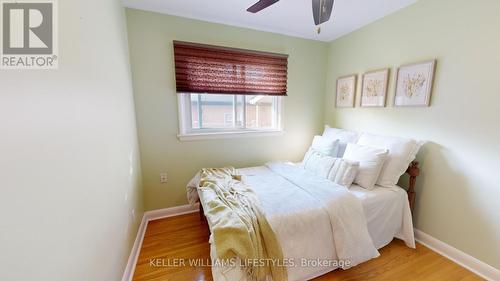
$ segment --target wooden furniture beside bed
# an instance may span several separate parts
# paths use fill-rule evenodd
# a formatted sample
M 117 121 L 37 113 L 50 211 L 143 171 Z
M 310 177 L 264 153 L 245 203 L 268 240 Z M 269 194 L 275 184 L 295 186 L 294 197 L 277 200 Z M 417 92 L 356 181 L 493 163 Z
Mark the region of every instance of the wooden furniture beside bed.
M 415 193 L 416 177 L 420 175 L 419 162 L 417 161 L 413 161 L 408 168 L 406 172 L 409 176 L 409 186 L 407 191 L 408 195 L 409 205 L 410 203 L 410 209 L 413 215 L 413 213 L 415 202 L 415 198 L 416 194 Z
M 409 185 L 407 191 L 410 208 L 411 211 L 413 215 L 413 213 L 415 202 L 415 196 L 416 198 L 415 188 L 417 175 L 418 177 L 420 173 L 419 163 L 418 161 L 414 161 L 412 162 L 411 162 L 406 172 L 409 176 Z M 203 208 L 201 203 L 199 203 L 199 210 L 200 220 L 206 222 L 206 218 L 204 214 Z

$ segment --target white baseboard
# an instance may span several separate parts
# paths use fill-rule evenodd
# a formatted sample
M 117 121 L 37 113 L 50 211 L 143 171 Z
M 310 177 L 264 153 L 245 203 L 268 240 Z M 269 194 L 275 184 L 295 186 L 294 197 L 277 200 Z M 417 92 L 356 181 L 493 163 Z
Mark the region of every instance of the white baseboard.
M 169 217 L 198 212 L 199 208 L 199 207 L 198 203 L 194 205 L 185 205 L 168 208 L 149 211 L 144 213 L 144 216 L 147 217 L 148 221 L 150 221 Z
M 175 216 L 192 213 L 198 212 L 199 207 L 197 203 L 194 205 L 185 205 L 169 208 L 154 210 L 145 212 L 141 221 L 134 244 L 131 251 L 122 279 L 122 281 L 131 281 L 133 277 L 136 265 L 147 227 L 149 221 Z
M 493 267 L 461 251 L 415 228 L 415 239 L 422 244 L 436 252 L 460 265 L 482 277 L 488 280 L 500 280 L 500 270 Z
M 143 241 L 148 222 L 145 216 L 143 216 L 140 225 L 138 229 L 137 235 L 127 262 L 122 279 L 122 281 L 131 281 L 135 270 L 135 266 L 139 255 L 141 246 Z

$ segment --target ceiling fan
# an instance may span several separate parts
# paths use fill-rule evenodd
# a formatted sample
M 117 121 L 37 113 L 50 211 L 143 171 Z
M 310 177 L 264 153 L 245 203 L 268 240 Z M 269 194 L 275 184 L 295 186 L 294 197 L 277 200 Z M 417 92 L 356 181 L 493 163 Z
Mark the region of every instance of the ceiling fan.
M 329 20 L 333 9 L 334 0 L 312 0 L 312 9 L 314 21 L 315 25 L 317 26 Z M 247 11 L 252 13 L 256 13 L 274 4 L 280 0 L 259 0 L 259 1 L 247 9 Z M 318 35 L 321 30 L 318 26 Z

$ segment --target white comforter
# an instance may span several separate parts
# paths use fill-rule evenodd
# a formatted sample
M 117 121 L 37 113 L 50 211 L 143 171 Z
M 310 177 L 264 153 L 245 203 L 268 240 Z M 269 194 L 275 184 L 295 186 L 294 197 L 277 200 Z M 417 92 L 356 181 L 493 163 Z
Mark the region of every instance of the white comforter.
M 338 260 L 349 261 L 348 265 L 353 266 L 378 256 L 378 252 L 373 244 L 367 229 L 367 225 L 361 202 L 345 188 L 325 179 L 321 179 L 292 164 L 278 163 L 270 163 L 265 166 L 248 169 L 244 172 L 243 181 L 251 187 L 257 195 L 268 220 L 280 241 L 285 259 L 293 261 L 294 265 L 288 267 L 289 280 L 304 280 L 316 277 L 339 267 L 334 261 Z M 213 267 L 214 280 L 241 280 L 243 276 L 239 268 L 229 268 Z M 190 203 L 197 199 L 193 191 L 195 179 L 188 186 Z M 212 251 L 212 258 L 216 260 L 216 252 Z M 318 266 L 319 261 L 324 264 Z

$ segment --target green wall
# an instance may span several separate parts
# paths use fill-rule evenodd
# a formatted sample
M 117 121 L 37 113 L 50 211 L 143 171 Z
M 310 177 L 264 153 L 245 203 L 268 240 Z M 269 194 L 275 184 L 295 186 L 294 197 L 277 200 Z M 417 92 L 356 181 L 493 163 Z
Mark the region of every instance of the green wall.
M 0 280 L 33 281 L 109 281 L 121 279 L 143 213 L 139 152 L 130 69 L 124 9 L 119 1 L 113 0 L 81 1 L 58 1 L 59 66 L 58 70 L 0 70 Z
M 321 132 L 323 126 L 326 58 L 327 44 L 318 42 L 269 33 L 142 11 L 126 9 L 128 32 L 142 164 L 145 204 L 148 210 L 187 204 L 185 185 L 201 167 L 217 167 L 228 165 L 239 167 L 261 165 L 267 161 L 280 159 L 297 160 L 301 159 L 312 139 L 313 135 Z M 252 138 L 223 139 L 182 142 L 177 139 L 178 123 L 177 96 L 175 92 L 175 84 L 172 40 L 179 40 L 289 54 L 288 97 L 285 98 L 284 120 L 285 132 L 282 136 Z M 159 174 L 164 171 L 168 173 L 168 180 L 167 184 L 160 184 Z
M 500 125 L 499 121 L 500 87 L 500 1 L 494 0 L 469 1 L 461 0 L 422 0 L 413 5 L 335 41 L 329 45 L 328 57 L 327 88 L 325 107 L 325 122 L 334 126 L 389 135 L 412 137 L 430 141 L 420 152 L 418 158 L 421 163 L 422 173 L 417 182 L 417 198 L 415 224 L 417 228 L 495 267 L 500 269 L 500 187 L 498 176 L 500 169 Z M 334 109 L 336 77 L 356 73 L 391 66 L 391 75 L 387 108 L 359 108 L 359 88 L 355 109 Z M 399 65 L 433 58 L 437 58 L 436 78 L 430 108 L 396 108 L 392 106 L 396 70 Z

